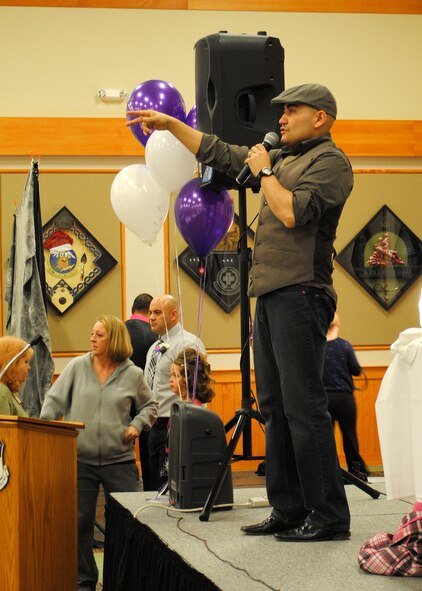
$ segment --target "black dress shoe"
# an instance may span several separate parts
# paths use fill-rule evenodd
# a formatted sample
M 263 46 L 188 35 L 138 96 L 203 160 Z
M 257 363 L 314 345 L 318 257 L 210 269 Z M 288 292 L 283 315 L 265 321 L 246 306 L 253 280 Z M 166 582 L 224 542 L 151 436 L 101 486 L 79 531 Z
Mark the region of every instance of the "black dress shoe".
M 271 515 L 263 521 L 257 524 L 246 526 L 241 526 L 241 531 L 248 535 L 269 535 L 276 534 L 285 530 L 290 530 L 297 526 L 301 523 L 300 521 L 294 522 L 286 522 Z
M 361 480 L 365 482 L 368 482 L 368 476 L 365 467 L 359 462 L 353 462 L 350 469 L 349 468 L 349 472 Z
M 349 539 L 351 534 L 349 530 L 345 530 L 337 531 L 333 530 L 328 527 L 319 525 L 309 520 L 305 520 L 303 524 L 298 527 L 287 530 L 276 532 L 275 537 L 278 541 L 293 542 L 331 541 L 345 540 Z

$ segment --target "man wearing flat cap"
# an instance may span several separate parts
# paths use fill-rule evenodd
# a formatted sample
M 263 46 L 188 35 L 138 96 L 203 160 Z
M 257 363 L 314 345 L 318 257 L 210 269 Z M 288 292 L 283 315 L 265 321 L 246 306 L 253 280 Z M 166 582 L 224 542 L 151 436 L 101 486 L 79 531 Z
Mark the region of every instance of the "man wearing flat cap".
M 256 382 L 260 408 L 265 420 L 266 434 L 266 486 L 272 512 L 264 522 L 240 528 L 246 535 L 273 535 L 279 541 L 307 541 L 344 540 L 350 537 L 350 515 L 338 463 L 334 436 L 327 408 L 327 398 L 322 382 L 322 373 L 327 330 L 335 312 L 336 296 L 332 283 L 333 260 L 335 255 L 333 244 L 340 215 L 353 186 L 352 170 L 347 158 L 331 139 L 330 130 L 337 116 L 336 102 L 331 92 L 321 84 L 305 84 L 285 90 L 270 102 L 283 111 L 279 120 L 282 148 L 268 151 L 261 143 L 251 147 L 229 145 L 213 135 L 200 132 L 169 116 L 149 110 L 128 113 L 137 116 L 127 124 L 141 123 L 146 134 L 156 129 L 168 130 L 196 156 L 197 160 L 235 178 L 247 163 L 254 176 L 260 180 L 263 193 L 256 234 L 248 294 L 257 298 L 254 326 L 254 354 Z

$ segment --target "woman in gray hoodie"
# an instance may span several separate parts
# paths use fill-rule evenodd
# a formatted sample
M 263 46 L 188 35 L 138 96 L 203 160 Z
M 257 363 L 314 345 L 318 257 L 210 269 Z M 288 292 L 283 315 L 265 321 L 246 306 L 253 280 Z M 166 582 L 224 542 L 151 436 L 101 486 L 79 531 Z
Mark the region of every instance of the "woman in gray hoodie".
M 57 419 L 61 417 L 68 421 L 85 422 L 85 428 L 78 437 L 78 591 L 95 590 L 98 577 L 98 571 L 92 552 L 97 499 L 101 483 L 103 487 L 107 501 L 110 492 L 133 492 L 138 490 L 138 475 L 135 459 L 134 442 L 142 430 L 149 430 L 154 423 L 157 415 L 157 404 L 144 378 L 143 371 L 128 360 L 133 351 L 126 325 L 119 319 L 110 315 L 102 315 L 94 325 L 91 334 L 91 351 L 72 360 L 65 368 L 58 379 L 47 393 L 40 415 L 42 419 Z M 130 411 L 135 408 L 135 417 Z

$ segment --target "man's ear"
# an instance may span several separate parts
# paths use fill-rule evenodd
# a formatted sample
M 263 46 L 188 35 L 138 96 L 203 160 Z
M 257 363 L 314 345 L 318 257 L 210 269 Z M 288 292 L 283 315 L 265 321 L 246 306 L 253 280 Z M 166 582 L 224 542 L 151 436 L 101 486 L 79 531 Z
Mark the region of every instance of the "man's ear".
M 316 112 L 315 124 L 315 128 L 318 129 L 325 125 L 327 121 L 327 115 L 325 111 L 321 110 L 320 110 Z

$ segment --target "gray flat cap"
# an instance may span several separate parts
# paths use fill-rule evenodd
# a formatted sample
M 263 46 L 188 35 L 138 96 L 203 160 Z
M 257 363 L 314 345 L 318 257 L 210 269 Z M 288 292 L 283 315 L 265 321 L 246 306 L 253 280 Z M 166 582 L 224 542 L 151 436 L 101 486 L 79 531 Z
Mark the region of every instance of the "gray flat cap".
M 308 105 L 316 109 L 325 111 L 329 115 L 336 118 L 337 114 L 337 107 L 335 99 L 331 92 L 325 86 L 318 84 L 305 84 L 293 87 L 286 90 L 271 100 L 271 105 L 298 104 L 303 104 Z

